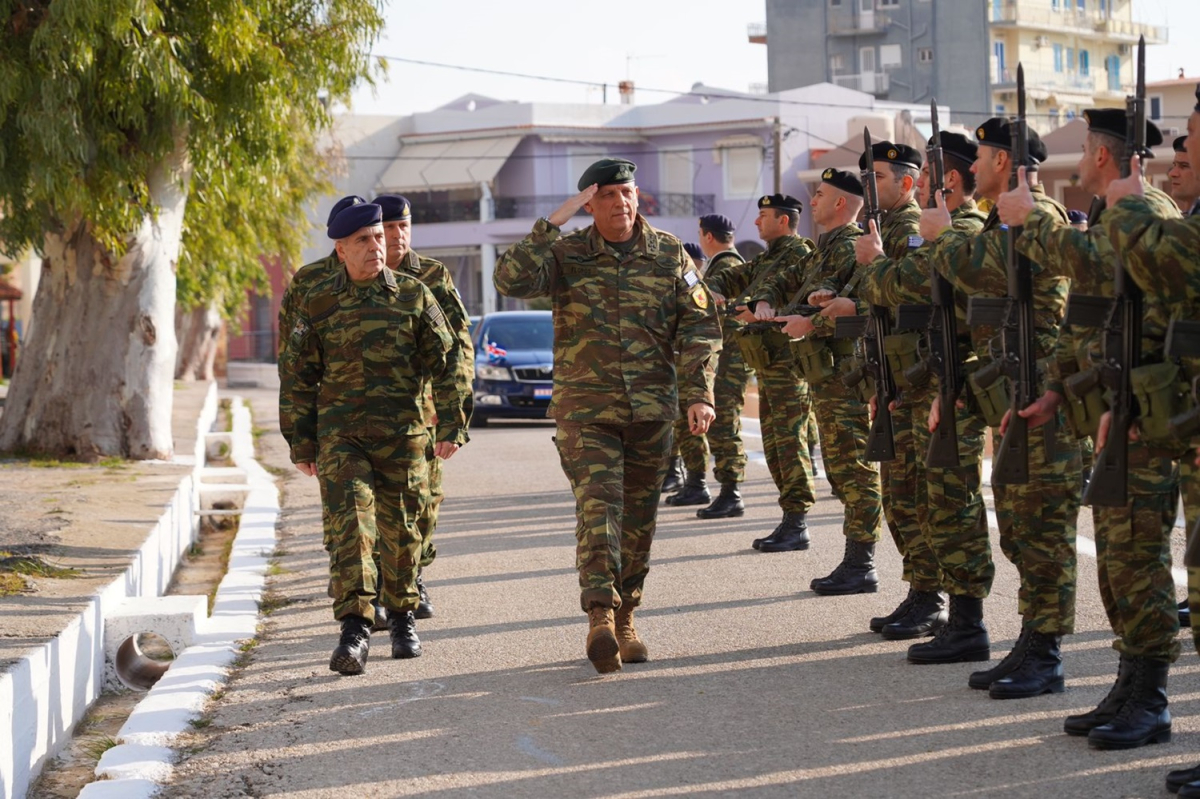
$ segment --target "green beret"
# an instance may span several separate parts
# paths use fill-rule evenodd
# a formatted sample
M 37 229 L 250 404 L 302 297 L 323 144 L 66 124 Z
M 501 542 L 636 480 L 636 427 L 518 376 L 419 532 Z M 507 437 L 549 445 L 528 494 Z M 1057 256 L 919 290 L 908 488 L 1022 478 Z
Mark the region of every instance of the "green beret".
M 803 208 L 801 201 L 789 195 L 777 194 L 774 194 L 761 197 L 758 201 L 758 208 L 772 208 L 784 211 L 791 210 L 789 211 L 802 212 Z
M 1011 151 L 1013 145 L 1011 123 L 1007 118 L 999 117 L 992 117 L 976 129 L 976 137 L 980 145 Z M 1038 135 L 1032 128 L 1027 127 L 1027 141 L 1029 154 L 1033 160 L 1039 163 L 1045 161 L 1048 156 L 1047 148 Z
M 1100 132 L 1121 139 L 1125 139 L 1127 122 L 1125 110 L 1117 108 L 1090 108 L 1083 111 L 1089 132 Z M 1163 138 L 1160 130 L 1152 121 L 1146 121 L 1146 146 L 1151 147 L 1162 144 Z
M 872 144 L 872 155 L 875 163 L 884 162 L 909 167 L 920 170 L 924 162 L 923 154 L 918 150 L 910 146 L 884 141 Z M 866 153 L 860 156 L 859 164 L 860 170 L 866 170 Z
M 624 159 L 614 158 L 605 158 L 594 163 L 585 170 L 578 183 L 578 189 L 582 191 L 591 185 L 595 184 L 600 187 L 608 185 L 630 183 L 634 182 L 634 173 L 637 167 L 633 162 Z
M 853 173 L 832 168 L 826 168 L 821 175 L 821 181 L 840 190 L 861 197 L 865 194 L 860 178 Z

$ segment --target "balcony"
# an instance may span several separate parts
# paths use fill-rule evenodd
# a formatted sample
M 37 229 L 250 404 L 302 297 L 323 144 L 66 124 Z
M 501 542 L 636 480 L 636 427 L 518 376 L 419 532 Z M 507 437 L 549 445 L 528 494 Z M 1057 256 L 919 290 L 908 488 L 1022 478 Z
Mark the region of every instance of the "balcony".
M 828 23 L 828 36 L 856 36 L 885 33 L 891 24 L 891 18 L 886 14 L 872 13 L 848 15 L 830 13 Z
M 701 195 L 677 193 L 658 193 L 642 188 L 640 192 L 639 212 L 647 216 L 695 217 L 714 213 L 714 195 Z M 493 199 L 496 219 L 510 219 L 537 218 L 549 215 L 569 199 L 568 195 L 555 196 L 554 195 L 526 197 L 497 197 Z M 587 213 L 581 209 L 580 214 Z
M 428 202 L 419 200 L 414 201 L 412 206 L 413 224 L 434 224 L 451 222 L 476 221 L 481 220 L 480 207 L 480 200 L 445 200 Z
M 1119 88 L 1109 89 L 1107 81 L 1107 74 L 1097 75 L 1083 75 L 1073 72 L 1044 72 L 1026 69 L 1025 74 L 1026 93 L 1041 100 L 1052 95 L 1057 96 L 1065 95 L 1074 97 L 1094 99 L 1118 97 L 1123 98 L 1126 93 L 1132 92 L 1132 86 L 1123 84 Z M 1016 89 L 1016 70 L 1000 70 L 993 64 L 991 72 L 992 91 L 1011 91 Z
M 765 22 L 756 22 L 747 24 L 747 33 L 749 42 L 757 44 L 767 44 L 767 27 Z
M 1111 41 L 1136 42 L 1139 36 L 1145 36 L 1147 45 L 1165 43 L 1168 37 L 1167 28 L 1108 17 L 1097 9 L 1082 10 L 1075 8 L 1052 9 L 1024 0 L 1010 0 L 1001 6 L 993 8 L 990 14 L 990 22 L 993 27 L 1006 27 L 1021 28 L 1051 32 L 1082 34 Z
M 885 72 L 864 73 L 832 76 L 831 81 L 836 85 L 872 94 L 876 96 L 887 96 L 889 89 L 889 73 Z

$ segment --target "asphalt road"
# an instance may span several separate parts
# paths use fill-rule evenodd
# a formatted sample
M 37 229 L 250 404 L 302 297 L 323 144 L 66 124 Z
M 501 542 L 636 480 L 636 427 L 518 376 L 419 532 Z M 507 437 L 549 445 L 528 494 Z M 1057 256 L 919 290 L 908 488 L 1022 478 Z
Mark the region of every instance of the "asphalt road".
M 599 677 L 583 656 L 586 618 L 579 609 L 574 565 L 573 504 L 545 423 L 483 429 L 446 467 L 446 494 L 438 536 L 440 558 L 426 572 L 437 616 L 418 625 L 426 654 L 415 661 L 390 661 L 386 635 L 378 634 L 366 676 L 342 678 L 326 669 L 338 633 L 329 609 L 316 482 L 288 471 L 280 536 L 282 572 L 271 583 L 287 604 L 268 616 L 261 641 L 185 754 L 169 797 L 372 797 L 413 796 L 564 797 L 741 796 L 761 797 L 952 796 L 1160 797 L 1165 771 L 1200 760 L 1199 663 L 1189 639 L 1171 680 L 1174 741 L 1129 752 L 1099 752 L 1060 731 L 1063 716 L 1091 708 L 1109 690 L 1117 660 L 1098 599 L 1094 559 L 1081 555 L 1078 632 L 1065 643 L 1068 689 L 1063 695 L 1001 702 L 966 687 L 967 674 L 980 665 L 914 666 L 905 662 L 905 642 L 887 642 L 866 630 L 867 618 L 890 610 L 903 598 L 899 559 L 888 539 L 879 546 L 880 593 L 843 598 L 819 598 L 807 589 L 810 578 L 830 572 L 842 556 L 841 509 L 822 481 L 819 504 L 809 516 L 815 545 L 805 553 L 759 554 L 749 541 L 771 529 L 780 514 L 765 465 L 751 465 L 745 518 L 700 522 L 691 509 L 663 507 L 639 627 L 652 661 Z M 985 605 L 995 659 L 1005 654 L 1018 633 L 1015 572 L 992 541 L 998 565 L 995 589 Z M 290 469 L 281 440 L 273 430 L 259 439 L 263 462 Z M 274 428 L 274 394 L 247 392 L 259 427 Z M 1092 534 L 1086 513 L 1080 534 Z

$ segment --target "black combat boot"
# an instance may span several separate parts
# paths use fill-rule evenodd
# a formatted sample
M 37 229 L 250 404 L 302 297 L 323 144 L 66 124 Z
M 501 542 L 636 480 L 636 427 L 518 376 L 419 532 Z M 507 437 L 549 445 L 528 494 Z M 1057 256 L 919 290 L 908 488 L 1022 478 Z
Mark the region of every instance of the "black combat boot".
M 372 603 L 374 608 L 374 615 L 372 628 L 372 632 L 377 632 L 387 630 L 388 615 L 386 609 L 376 601 Z
M 756 550 L 760 550 L 762 544 L 767 541 L 775 541 L 778 537 L 784 525 L 783 520 L 765 537 L 757 538 L 752 541 L 752 548 Z
M 990 643 L 986 626 L 983 621 L 982 598 L 950 595 L 949 621 L 939 629 L 931 641 L 911 646 L 908 651 L 908 661 L 915 664 L 932 664 L 986 661 L 990 656 Z
M 661 494 L 668 494 L 677 491 L 682 487 L 684 479 L 684 473 L 682 457 L 676 456 L 669 459 L 668 470 L 661 489 Z
M 1008 676 L 1022 665 L 1026 649 L 1029 644 L 1031 630 L 1023 626 L 1020 634 L 1012 649 L 997 665 L 985 670 L 973 672 L 968 679 L 969 688 L 980 690 L 988 690 L 993 682 Z
M 1183 799 L 1200 799 L 1200 781 L 1194 781 L 1181 786 L 1177 791 L 1177 795 Z M 1200 779 L 1200 774 L 1197 778 Z
M 697 511 L 697 517 L 703 519 L 711 519 L 737 517 L 744 515 L 745 507 L 737 483 L 724 483 L 718 496 L 710 505 Z
M 1064 674 L 1061 651 L 1061 636 L 1033 631 L 1028 635 L 1026 648 L 1020 665 L 1009 674 L 991 683 L 988 695 L 993 699 L 1015 699 L 1035 697 L 1048 693 L 1062 693 L 1065 689 Z
M 422 573 L 419 570 L 416 581 L 419 599 L 418 605 L 414 614 L 416 619 L 427 619 L 434 617 L 434 607 L 432 604 L 429 593 L 423 581 Z
M 893 621 L 883 626 L 880 632 L 885 640 L 909 640 L 934 634 L 947 624 L 948 618 L 946 603 L 939 591 L 918 591 L 905 613 Z
M 1088 734 L 1089 747 L 1099 749 L 1133 749 L 1152 743 L 1168 743 L 1171 738 L 1171 721 L 1166 690 L 1170 663 L 1166 660 L 1144 657 L 1132 657 L 1132 673 L 1128 695 L 1125 702 L 1110 722 L 1093 728 Z
M 330 670 L 345 675 L 363 674 L 368 656 L 370 636 L 372 621 L 360 616 L 351 614 L 343 618 L 341 622 L 342 629 L 339 644 L 333 652 L 329 666 Z
M 762 541 L 758 548 L 762 553 L 804 550 L 808 548 L 810 541 L 806 521 L 806 514 L 802 512 L 785 512 L 783 520 L 772 536 Z
M 1185 629 L 1191 627 L 1189 600 L 1186 598 L 1178 603 L 1178 615 L 1180 627 Z
M 1196 785 L 1196 791 L 1185 793 L 1180 790 L 1191 783 L 1200 783 L 1200 764 L 1193 767 L 1169 771 L 1166 776 L 1166 789 L 1171 793 L 1178 793 L 1182 796 L 1200 796 L 1200 785 Z
M 708 489 L 704 472 L 688 472 L 683 486 L 678 492 L 666 498 L 666 504 L 674 506 L 705 505 L 711 502 L 711 496 Z
M 410 611 L 390 611 L 389 616 L 389 630 L 392 648 L 392 659 L 403 659 L 419 657 L 422 653 L 421 645 L 416 633 L 414 612 Z
M 1068 735 L 1079 736 L 1088 735 L 1092 729 L 1110 722 L 1124 704 L 1129 692 L 1133 672 L 1132 659 L 1128 656 L 1120 655 L 1117 677 L 1112 688 L 1095 709 L 1086 713 L 1067 716 L 1064 722 L 1064 730 Z
M 810 588 L 819 595 L 830 596 L 877 592 L 878 576 L 875 568 L 874 557 L 875 544 L 871 542 L 861 542 L 846 538 L 843 561 L 826 577 L 813 579 L 810 584 Z
M 898 620 L 907 613 L 918 593 L 910 584 L 908 591 L 905 597 L 895 609 L 885 616 L 872 617 L 869 621 L 869 628 L 871 632 L 880 633 L 886 625 Z

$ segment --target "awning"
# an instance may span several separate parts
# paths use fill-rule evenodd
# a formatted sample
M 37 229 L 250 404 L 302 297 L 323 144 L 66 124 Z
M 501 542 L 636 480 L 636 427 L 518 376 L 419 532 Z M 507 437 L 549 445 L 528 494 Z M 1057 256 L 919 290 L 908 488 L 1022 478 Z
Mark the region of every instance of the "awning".
M 399 154 L 379 180 L 378 188 L 380 192 L 400 192 L 473 188 L 484 182 L 491 182 L 524 136 L 506 136 L 449 141 L 402 144 Z

